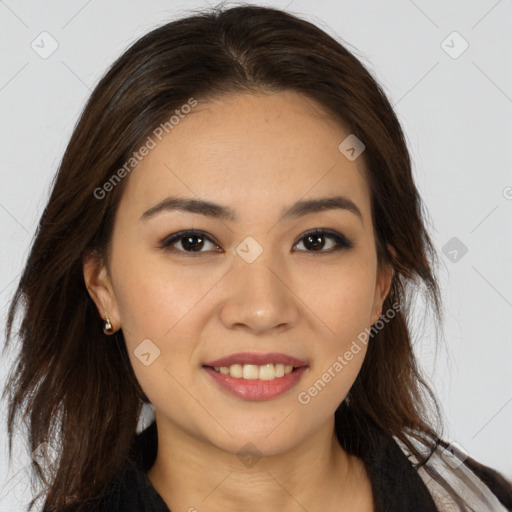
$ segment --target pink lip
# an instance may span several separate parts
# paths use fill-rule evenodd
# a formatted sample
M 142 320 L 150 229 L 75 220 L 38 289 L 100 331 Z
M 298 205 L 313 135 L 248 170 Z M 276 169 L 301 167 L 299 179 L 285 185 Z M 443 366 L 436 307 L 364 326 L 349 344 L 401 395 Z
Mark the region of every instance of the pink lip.
M 262 354 L 251 352 L 245 352 L 243 353 L 237 353 L 212 361 L 206 363 L 202 366 L 215 367 L 219 367 L 223 366 L 227 367 L 236 364 L 252 364 L 256 365 L 273 364 L 281 364 L 294 366 L 296 368 L 308 366 L 308 362 L 285 354 L 277 353 L 268 353 Z
M 294 387 L 309 368 L 306 366 L 301 366 L 290 373 L 272 380 L 264 381 L 266 380 L 237 378 L 217 372 L 212 367 L 204 367 L 205 370 L 219 386 L 230 394 L 246 400 L 267 400 L 279 396 Z

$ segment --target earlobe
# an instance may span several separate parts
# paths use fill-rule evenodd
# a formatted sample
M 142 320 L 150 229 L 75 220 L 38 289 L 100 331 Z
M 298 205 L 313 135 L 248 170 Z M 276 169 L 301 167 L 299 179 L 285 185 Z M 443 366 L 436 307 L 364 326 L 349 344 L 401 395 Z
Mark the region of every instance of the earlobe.
M 103 319 L 108 317 L 114 331 L 120 324 L 119 313 L 112 285 L 107 268 L 101 257 L 96 254 L 91 254 L 84 259 L 83 264 L 83 272 L 85 285 L 91 298 L 94 302 L 97 308 L 99 316 Z

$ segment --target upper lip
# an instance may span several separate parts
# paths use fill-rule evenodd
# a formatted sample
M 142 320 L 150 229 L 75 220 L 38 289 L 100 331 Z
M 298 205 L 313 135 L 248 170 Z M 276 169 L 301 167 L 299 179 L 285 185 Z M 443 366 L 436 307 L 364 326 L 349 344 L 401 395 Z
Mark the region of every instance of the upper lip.
M 309 362 L 281 353 L 266 353 L 244 352 L 242 353 L 237 353 L 212 361 L 204 363 L 204 366 L 219 367 L 228 367 L 235 364 L 251 364 L 255 365 L 274 364 L 282 364 L 297 367 L 307 366 Z

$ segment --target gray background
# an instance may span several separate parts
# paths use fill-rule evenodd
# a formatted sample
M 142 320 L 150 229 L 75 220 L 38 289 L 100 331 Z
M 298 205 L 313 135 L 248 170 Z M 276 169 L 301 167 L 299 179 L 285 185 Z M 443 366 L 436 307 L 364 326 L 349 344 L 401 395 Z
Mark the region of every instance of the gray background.
M 443 406 L 447 428 L 445 440 L 458 442 L 473 457 L 512 478 L 512 450 L 509 436 L 512 428 L 512 387 L 510 383 L 512 296 L 512 240 L 511 233 L 512 203 L 511 139 L 512 133 L 512 0 L 452 1 L 401 0 L 387 1 L 284 1 L 248 3 L 277 6 L 305 17 L 348 45 L 382 84 L 393 104 L 405 131 L 413 160 L 415 176 L 432 221 L 431 231 L 442 262 L 440 273 L 445 309 L 445 342 L 435 354 L 433 325 L 428 320 L 417 336 L 416 352 Z M 207 1 L 47 1 L 43 4 L 20 0 L 0 0 L 0 228 L 1 232 L 0 293 L 2 323 L 49 192 L 50 185 L 79 113 L 94 86 L 115 58 L 137 37 L 193 8 L 207 7 Z M 30 497 L 27 476 L 28 452 L 19 441 L 15 446 L 15 462 L 8 471 L 5 426 L 0 426 L 0 510 L 23 510 Z M 46 60 L 38 54 L 51 48 L 51 38 L 39 35 L 46 30 L 59 46 Z M 1 360 L 0 381 L 4 383 L 9 360 Z

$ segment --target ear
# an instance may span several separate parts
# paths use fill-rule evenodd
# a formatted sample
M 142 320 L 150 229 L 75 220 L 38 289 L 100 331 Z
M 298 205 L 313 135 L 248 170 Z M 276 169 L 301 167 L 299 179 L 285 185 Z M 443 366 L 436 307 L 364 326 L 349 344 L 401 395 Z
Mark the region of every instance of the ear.
M 83 259 L 83 272 L 85 284 L 90 296 L 95 303 L 99 314 L 102 319 L 108 316 L 115 332 L 120 326 L 120 317 L 117 303 L 107 267 L 102 258 L 96 253 L 91 253 Z
M 376 284 L 371 318 L 370 322 L 372 326 L 378 320 L 382 313 L 383 304 L 390 290 L 394 274 L 395 273 L 393 267 L 390 263 L 380 263 L 378 266 Z M 388 244 L 387 247 L 393 256 L 396 257 L 396 252 L 393 247 Z

